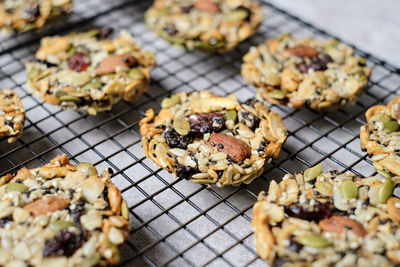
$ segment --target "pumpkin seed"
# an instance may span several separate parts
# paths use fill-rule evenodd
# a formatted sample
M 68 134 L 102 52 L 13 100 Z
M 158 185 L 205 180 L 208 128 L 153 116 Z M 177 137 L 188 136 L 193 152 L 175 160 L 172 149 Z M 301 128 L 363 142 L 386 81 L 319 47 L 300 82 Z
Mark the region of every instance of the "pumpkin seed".
M 392 196 L 395 186 L 394 182 L 392 180 L 388 179 L 387 179 L 380 188 L 378 196 L 378 199 L 380 203 L 386 203 L 388 199 Z
M 68 95 L 64 95 L 59 98 L 61 102 L 62 101 L 71 102 L 80 103 L 82 101 L 79 97 Z
M 248 16 L 248 12 L 246 10 L 242 9 L 238 9 L 226 15 L 225 18 L 226 21 L 234 21 L 243 20 L 247 18 Z
M 24 192 L 28 189 L 24 184 L 18 183 L 8 183 L 7 185 L 6 183 L 6 188 L 7 192 L 16 191 L 23 193 Z
M 318 235 L 307 235 L 303 236 L 300 236 L 298 239 L 299 243 L 305 246 L 316 248 L 323 248 L 327 247 L 331 245 L 331 242 L 327 239 Z
M 250 166 L 253 164 L 253 161 L 249 159 L 245 159 L 242 165 L 240 166 L 243 168 Z
M 128 220 L 129 218 L 129 209 L 127 204 L 125 200 L 124 199 L 121 205 L 121 214 L 124 219 Z
M 398 125 L 397 121 L 387 121 L 389 122 L 384 122 L 383 126 L 385 130 L 389 131 L 391 134 L 391 132 L 395 132 L 398 131 L 399 127 L 399 123 Z
M 211 44 L 209 42 L 203 41 L 196 41 L 194 45 L 195 45 L 195 47 L 201 50 L 208 52 L 213 52 L 218 49 L 226 46 L 226 42 L 224 41 L 218 41 L 214 44 L 215 43 Z
M 142 71 L 138 68 L 132 68 L 129 72 L 128 74 L 131 79 L 138 80 L 143 79 L 145 76 Z
M 317 181 L 315 184 L 315 186 L 318 192 L 325 195 L 331 195 L 333 191 L 333 185 L 331 183 L 323 181 Z
M 358 190 L 357 186 L 353 181 L 347 180 L 343 182 L 341 186 L 341 192 L 343 197 L 347 199 L 357 198 L 358 196 Z
M 392 177 L 392 175 L 390 173 L 383 170 L 376 170 L 378 174 L 382 176 L 383 177 L 388 178 L 386 179 L 391 179 Z
M 308 182 L 313 180 L 319 176 L 322 172 L 323 165 L 322 164 L 318 164 L 311 168 L 306 169 L 304 172 L 304 181 Z
M 273 98 L 276 99 L 284 99 L 286 97 L 286 93 L 280 90 L 274 90 L 270 92 L 269 91 L 268 95 Z
M 376 114 L 371 117 L 370 120 L 371 121 L 378 121 L 383 123 L 391 121 L 391 118 L 387 115 L 383 113 L 379 113 L 381 114 Z
M 226 121 L 229 120 L 236 121 L 237 117 L 237 111 L 235 110 L 230 110 L 226 112 L 225 111 L 224 118 Z
M 72 57 L 75 53 L 76 51 L 76 47 L 73 46 L 67 51 L 66 56 L 68 58 Z
M 184 118 L 180 117 L 178 118 L 176 118 L 173 122 L 173 127 L 176 132 L 182 136 L 186 136 L 190 131 L 191 130 L 189 121 Z
M 97 169 L 91 164 L 86 162 L 82 162 L 78 164 L 77 169 L 79 171 L 85 174 L 89 177 L 90 176 L 97 176 L 98 174 Z
M 175 95 L 173 95 L 169 97 L 163 99 L 161 103 L 162 108 L 169 108 L 176 105 L 181 103 L 181 101 L 179 97 Z
M 50 228 L 55 231 L 59 231 L 63 229 L 69 228 L 70 227 L 74 227 L 75 225 L 74 223 L 70 221 L 58 220 L 50 223 Z
M 87 83 L 81 87 L 82 90 L 86 90 L 99 88 L 104 84 L 100 81 L 98 80 L 96 81 Z
M 91 30 L 85 33 L 86 36 L 89 37 L 93 37 L 99 35 L 100 31 L 99 29 L 94 29 L 92 30 Z
M 363 71 L 360 71 L 356 73 L 355 76 L 355 77 L 359 83 L 362 83 L 366 81 L 367 79 L 367 77 Z
M 28 76 L 27 74 L 29 80 L 32 80 L 37 77 L 40 73 L 40 71 L 38 69 L 34 68 L 33 68 L 29 71 Z

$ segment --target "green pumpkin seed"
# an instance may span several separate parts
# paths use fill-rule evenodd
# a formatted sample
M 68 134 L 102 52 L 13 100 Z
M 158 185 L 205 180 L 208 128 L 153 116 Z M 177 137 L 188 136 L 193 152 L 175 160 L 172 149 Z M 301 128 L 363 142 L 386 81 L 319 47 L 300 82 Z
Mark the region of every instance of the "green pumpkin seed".
M 304 172 L 304 181 L 307 182 L 311 181 L 317 178 L 322 172 L 323 166 L 322 164 L 318 164 L 311 168 L 306 169 Z
M 28 74 L 28 79 L 31 80 L 32 80 L 37 77 L 40 73 L 40 71 L 38 69 L 34 68 L 30 70 Z
M 394 182 L 392 180 L 388 179 L 387 179 L 380 188 L 379 190 L 378 199 L 380 203 L 386 203 L 388 199 L 392 196 L 395 186 Z
M 121 206 L 121 214 L 124 219 L 128 220 L 129 218 L 129 209 L 127 204 L 125 200 L 123 200 Z
M 226 112 L 225 111 L 224 117 L 225 121 L 229 120 L 236 121 L 237 117 L 237 111 L 235 110 L 230 110 Z
M 101 88 L 103 84 L 101 81 L 97 80 L 97 81 L 87 83 L 80 88 L 83 90 L 87 90 Z
M 131 79 L 138 80 L 145 78 L 145 75 L 144 74 L 140 69 L 136 68 L 132 68 L 129 72 L 128 74 Z
M 75 225 L 74 223 L 70 221 L 58 220 L 50 223 L 50 228 L 55 231 L 59 231 L 63 229 L 69 228 L 70 227 L 74 227 Z
M 179 97 L 175 95 L 173 95 L 169 97 L 163 99 L 161 103 L 162 108 L 169 108 L 176 105 L 181 103 L 181 101 Z
M 376 170 L 378 174 L 382 176 L 383 177 L 388 178 L 386 179 L 391 179 L 392 177 L 392 175 L 390 173 L 383 170 Z
M 391 133 L 391 132 L 395 132 L 398 131 L 399 127 L 399 123 L 398 125 L 397 121 L 387 121 L 389 122 L 384 122 L 383 126 L 385 130 L 386 130 Z
M 7 192 L 16 191 L 23 193 L 24 192 L 28 189 L 24 184 L 18 183 L 8 183 L 7 185 L 6 183 L 6 188 Z
M 253 161 L 249 159 L 246 159 L 242 162 L 244 163 L 240 166 L 243 168 L 245 168 L 252 165 L 253 163 Z
M 343 197 L 347 199 L 357 198 L 358 196 L 358 190 L 357 186 L 353 181 L 347 180 L 343 182 L 341 186 L 341 192 Z
M 73 46 L 67 51 L 66 56 L 68 58 L 72 57 L 75 53 L 76 51 L 76 47 Z
M 324 195 L 331 195 L 333 192 L 333 185 L 331 183 L 323 181 L 317 181 L 315 184 L 315 186 L 318 192 Z
M 64 95 L 59 98 L 61 102 L 62 101 L 71 102 L 80 103 L 82 101 L 79 97 L 68 95 Z
M 274 90 L 268 93 L 268 94 L 271 98 L 278 99 L 284 99 L 286 97 L 286 93 L 284 91 L 278 90 Z
M 366 81 L 367 80 L 367 76 L 366 75 L 363 71 L 360 71 L 356 73 L 355 76 L 356 80 L 360 83 L 362 83 Z
M 86 36 L 89 37 L 93 37 L 99 35 L 100 31 L 99 29 L 94 29 L 92 30 L 91 30 L 85 33 Z
M 247 18 L 248 16 L 248 12 L 246 10 L 242 9 L 238 9 L 226 15 L 225 18 L 226 21 L 234 21 L 243 20 Z
M 383 123 L 391 121 L 391 118 L 387 115 L 383 113 L 379 113 L 381 114 L 376 114 L 371 117 L 370 120 L 371 121 L 378 121 Z
M 210 42 L 202 41 L 196 41 L 194 45 L 195 45 L 195 47 L 201 50 L 208 52 L 213 52 L 218 49 L 226 46 L 226 42 L 224 41 L 218 41 L 215 43 L 211 44 Z
M 189 133 L 191 129 L 189 121 L 184 118 L 180 117 L 178 118 L 176 118 L 173 122 L 173 127 L 176 132 L 182 136 L 185 136 Z
M 299 243 L 305 246 L 316 248 L 323 248 L 327 247 L 331 245 L 331 242 L 327 239 L 318 235 L 307 235 L 303 236 L 300 236 L 298 239 Z
M 87 175 L 88 177 L 91 176 L 97 176 L 98 174 L 97 169 L 91 164 L 86 162 L 82 162 L 78 164 L 77 169 L 78 171 L 83 173 Z

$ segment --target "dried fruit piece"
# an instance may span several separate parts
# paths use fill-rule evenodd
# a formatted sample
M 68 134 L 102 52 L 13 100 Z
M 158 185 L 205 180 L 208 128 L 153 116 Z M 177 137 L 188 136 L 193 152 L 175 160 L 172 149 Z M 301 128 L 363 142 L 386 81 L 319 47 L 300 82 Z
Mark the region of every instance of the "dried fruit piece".
M 285 206 L 285 213 L 290 216 L 306 220 L 313 221 L 311 220 L 319 221 L 330 216 L 332 212 L 331 208 L 329 204 L 330 203 L 322 203 L 318 201 L 315 201 L 315 204 L 311 206 L 306 204 L 303 205 L 299 203 L 294 204 L 287 206 Z
M 43 255 L 44 257 L 51 256 L 72 256 L 76 250 L 80 248 L 87 240 L 87 234 L 86 230 L 82 230 L 80 234 L 78 235 L 67 230 L 63 229 L 58 232 L 55 237 L 46 241 L 44 246 Z
M 89 67 L 91 63 L 90 59 L 88 55 L 82 52 L 76 52 L 75 54 L 68 59 L 68 64 L 69 68 L 78 72 L 84 71 L 85 70 Z
M 178 104 L 180 104 L 180 98 L 176 95 L 172 95 L 172 96 L 164 98 L 161 103 L 161 107 L 164 108 L 169 108 Z
M 216 147 L 219 151 L 224 152 L 232 159 L 236 162 L 240 162 L 247 158 L 251 156 L 251 149 L 246 143 L 239 139 L 229 135 L 217 133 L 212 133 L 210 138 L 205 144 L 212 148 Z
M 304 246 L 306 246 L 316 248 L 323 248 L 327 247 L 331 245 L 331 242 L 327 239 L 321 236 L 317 235 L 306 235 L 298 237 L 298 242 Z
M 347 180 L 343 182 L 340 188 L 341 190 L 342 196 L 347 199 L 357 198 L 358 196 L 358 190 L 357 185 L 353 182 L 349 180 Z
M 224 122 L 223 115 L 220 113 L 202 113 L 198 114 L 193 114 L 186 117 L 189 119 L 191 135 L 198 137 L 202 136 L 206 133 L 212 133 L 220 131 L 224 126 Z
M 190 135 L 184 136 L 179 135 L 173 128 L 167 128 L 166 131 L 163 132 L 163 136 L 166 140 L 166 141 L 170 148 L 180 148 L 185 149 L 191 143 L 193 139 Z
M 318 50 L 312 47 L 305 45 L 300 45 L 295 47 L 287 48 L 286 50 L 289 54 L 293 56 L 306 57 L 310 57 L 310 58 L 315 56 L 319 53 Z
M 388 179 L 382 184 L 382 185 L 379 190 L 378 199 L 380 203 L 386 203 L 387 200 L 392 196 L 395 186 L 394 182 L 392 180 Z
M 365 237 L 368 233 L 360 223 L 354 220 L 347 217 L 341 216 L 331 216 L 333 217 L 327 218 L 319 222 L 319 227 L 320 225 L 321 229 L 327 232 L 331 232 L 339 234 L 341 234 L 344 228 L 350 229 L 357 235 L 361 237 Z
M 191 129 L 189 121 L 184 118 L 180 117 L 178 118 L 176 118 L 173 122 L 173 127 L 176 132 L 182 136 L 185 136 L 189 134 L 191 130 Z
M 309 182 L 317 178 L 322 172 L 323 165 L 322 164 L 318 164 L 311 168 L 306 169 L 304 172 L 304 180 L 305 182 Z

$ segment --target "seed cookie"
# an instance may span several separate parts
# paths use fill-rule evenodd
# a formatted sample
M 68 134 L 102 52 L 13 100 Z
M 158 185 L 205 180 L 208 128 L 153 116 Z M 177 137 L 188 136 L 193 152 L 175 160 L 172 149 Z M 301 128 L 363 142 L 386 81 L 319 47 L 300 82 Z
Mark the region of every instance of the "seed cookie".
M 287 174 L 279 184 L 272 180 L 270 184 L 268 194 L 259 193 L 258 202 L 254 205 L 252 223 L 254 230 L 258 255 L 273 266 L 392 266 L 400 264 L 400 237 L 399 233 L 400 211 L 400 199 L 392 193 L 397 189 L 400 177 L 396 176 L 383 182 L 376 177 L 363 178 L 350 174 L 340 174 L 336 171 L 322 172 L 322 164 L 295 175 Z
M 0 32 L 5 33 L 11 33 L 14 31 L 24 32 L 30 30 L 43 27 L 48 21 L 71 12 L 73 4 L 72 0 L 4 0 L 0 2 Z
M 252 47 L 244 57 L 241 71 L 246 82 L 256 87 L 257 97 L 274 104 L 282 104 L 299 108 L 304 105 L 320 110 L 329 110 L 343 108 L 354 102 L 367 86 L 371 70 L 366 64 L 366 60 L 354 54 L 354 50 L 349 46 L 332 39 L 318 41 L 310 38 L 302 40 L 292 39 L 290 34 L 283 34 L 277 39 L 270 39 L 257 47 Z
M 127 101 L 135 101 L 142 93 L 148 89 L 151 69 L 155 64 L 155 56 L 149 51 L 144 52 L 127 31 L 122 30 L 116 39 L 107 39 L 112 29 L 106 28 L 100 30 L 96 29 L 88 32 L 80 33 L 74 33 L 64 36 L 45 37 L 41 41 L 41 45 L 36 54 L 36 61 L 26 63 L 28 88 L 36 95 L 53 104 L 60 105 L 64 108 L 86 109 L 89 114 L 95 115 L 97 111 L 110 110 L 112 106 L 122 98 Z
M 400 129 L 399 125 L 400 121 L 400 97 L 396 97 L 387 104 L 387 106 L 379 105 L 374 106 L 368 109 L 366 113 L 367 123 L 361 127 L 360 134 L 361 148 L 367 151 L 372 157 L 375 167 L 380 174 L 386 177 L 392 173 L 396 175 L 400 175 Z
M 244 103 L 239 103 L 233 94 L 226 97 L 217 96 L 207 91 L 189 93 L 181 92 L 166 98 L 162 102 L 162 108 L 156 117 L 153 110 L 149 109 L 144 117 L 140 122 L 140 130 L 142 137 L 142 143 L 145 155 L 162 168 L 167 170 L 177 177 L 189 180 L 195 183 L 220 186 L 246 184 L 262 174 L 264 163 L 279 158 L 281 147 L 286 138 L 286 129 L 280 116 L 261 103 L 250 99 Z
M 59 155 L 49 163 L 39 168 L 31 169 L 22 168 L 14 175 L 8 174 L 0 178 L 0 238 L 2 245 L 0 249 L 0 266 L 103 266 L 109 264 L 116 264 L 120 261 L 118 247 L 129 235 L 128 211 L 127 203 L 121 199 L 121 192 L 110 182 L 111 171 L 106 170 L 99 176 L 94 166 L 88 163 L 70 164 L 67 155 Z
M 249 0 L 162 0 L 156 0 L 151 8 L 146 12 L 145 16 L 146 24 L 159 35 L 173 44 L 184 46 L 189 50 L 198 49 L 213 52 L 223 52 L 233 49 L 239 43 L 255 33 L 262 20 L 262 10 L 257 1 Z
M 25 111 L 20 99 L 16 93 L 10 89 L 6 89 L 4 90 L 0 90 L 0 138 L 8 137 L 8 142 L 11 143 L 17 140 L 22 134 L 24 125 L 25 117 Z

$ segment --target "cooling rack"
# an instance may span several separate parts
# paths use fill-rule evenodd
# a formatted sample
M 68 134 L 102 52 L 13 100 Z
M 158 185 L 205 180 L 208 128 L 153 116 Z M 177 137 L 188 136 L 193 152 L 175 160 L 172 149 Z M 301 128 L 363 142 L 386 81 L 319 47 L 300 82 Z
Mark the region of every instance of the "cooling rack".
M 131 235 L 121 252 L 121 266 L 245 266 L 266 266 L 256 254 L 251 226 L 252 207 L 259 192 L 267 189 L 268 181 L 282 177 L 285 173 L 298 171 L 322 161 L 325 170 L 332 168 L 367 176 L 375 173 L 367 154 L 359 149 L 359 127 L 365 123 L 364 113 L 369 106 L 380 103 L 386 103 L 398 93 L 400 82 L 400 70 L 376 57 L 355 48 L 357 53 L 367 58 L 373 72 L 369 88 L 359 99 L 356 104 L 341 111 L 321 114 L 306 108 L 298 110 L 272 105 L 273 110 L 281 115 L 288 130 L 288 138 L 279 160 L 266 167 L 263 175 L 250 184 L 237 187 L 211 188 L 181 180 L 177 180 L 145 158 L 141 147 L 138 122 L 148 108 L 160 109 L 160 100 L 173 92 L 207 89 L 221 95 L 233 93 L 242 101 L 254 96 L 254 90 L 245 84 L 240 74 L 241 57 L 251 45 L 256 45 L 268 37 L 274 37 L 283 32 L 291 31 L 295 37 L 312 36 L 316 38 L 327 38 L 331 35 L 264 1 L 263 9 L 265 18 L 257 34 L 242 44 L 234 51 L 221 55 L 186 51 L 173 47 L 146 28 L 143 22 L 143 14 L 151 1 L 91 0 L 76 2 L 76 13 L 68 18 L 64 23 L 49 27 L 39 33 L 18 35 L 15 39 L 0 39 L 0 88 L 12 88 L 19 94 L 27 112 L 27 117 L 23 137 L 11 145 L 4 139 L 0 141 L 0 175 L 18 170 L 22 166 L 35 167 L 45 163 L 58 154 L 65 153 L 75 162 L 86 161 L 93 162 L 99 171 L 109 166 L 115 171 L 113 182 L 121 189 L 130 209 Z M 116 29 L 129 29 L 143 47 L 156 53 L 158 65 L 152 73 L 151 88 L 135 103 L 121 102 L 110 111 L 93 116 L 72 110 L 63 110 L 31 95 L 25 88 L 24 62 L 33 59 L 40 37 L 44 34 L 63 34 L 73 30 L 78 31 L 101 26 L 111 26 Z

